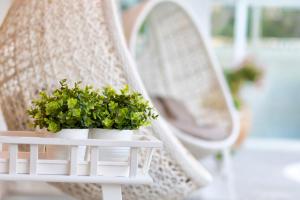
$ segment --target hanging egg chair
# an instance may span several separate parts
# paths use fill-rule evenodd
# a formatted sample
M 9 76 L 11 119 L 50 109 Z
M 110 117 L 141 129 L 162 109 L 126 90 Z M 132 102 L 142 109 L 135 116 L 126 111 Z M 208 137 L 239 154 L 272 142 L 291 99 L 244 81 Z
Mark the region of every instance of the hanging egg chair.
M 212 52 L 207 40 L 203 35 L 201 29 L 196 22 L 197 18 L 189 8 L 182 1 L 176 0 L 154 0 L 152 1 L 147 1 L 133 8 L 125 13 L 123 17 L 125 33 L 128 42 L 129 48 L 137 64 L 137 69 L 150 96 L 171 130 L 197 158 L 202 158 L 218 151 L 227 151 L 230 146 L 235 142 L 238 135 L 239 122 L 232 98 L 224 79 L 224 76 L 218 63 Z

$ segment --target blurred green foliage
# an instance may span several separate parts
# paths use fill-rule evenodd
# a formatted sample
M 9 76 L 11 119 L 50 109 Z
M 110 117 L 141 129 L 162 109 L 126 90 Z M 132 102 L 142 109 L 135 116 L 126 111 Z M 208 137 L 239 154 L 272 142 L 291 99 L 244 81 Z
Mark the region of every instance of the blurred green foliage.
M 228 37 L 232 38 L 234 34 L 234 7 L 232 6 L 217 6 L 213 8 L 212 13 L 212 18 L 211 16 L 212 22 L 212 32 L 213 36 L 217 36 Z
M 243 86 L 248 83 L 252 83 L 252 84 L 258 81 L 262 78 L 263 74 L 262 70 L 258 67 L 256 65 L 253 61 L 245 61 L 239 68 L 231 70 L 225 70 L 225 76 L 232 94 L 234 102 L 235 105 L 238 110 L 240 109 L 242 105 L 242 101 L 240 96 L 240 92 Z
M 300 26 L 298 26 L 300 19 L 300 10 L 295 9 L 283 8 L 267 7 L 262 9 L 261 22 L 260 20 L 261 32 L 261 37 L 279 37 L 283 38 L 300 37 Z M 212 18 L 212 35 L 217 36 L 232 38 L 234 34 L 234 30 L 235 16 L 234 14 L 235 10 L 234 6 L 223 6 L 221 5 L 213 7 Z M 248 38 L 251 36 L 252 28 L 251 26 L 252 22 L 253 8 L 249 8 L 249 15 L 247 24 L 248 30 L 247 34 Z
M 261 37 L 283 37 L 287 38 L 292 37 L 300 37 L 300 26 L 298 26 L 300 19 L 300 10 L 291 8 L 269 7 L 262 8 L 261 22 L 260 20 L 261 30 Z M 217 36 L 232 38 L 234 34 L 235 13 L 235 9 L 234 5 L 229 5 L 215 4 L 212 9 L 212 26 L 212 35 Z M 123 10 L 125 10 L 140 3 L 143 0 L 121 0 L 121 5 Z M 252 30 L 251 24 L 252 22 L 253 8 L 249 8 L 249 13 L 247 25 L 248 29 L 247 35 L 249 39 L 251 35 Z
M 267 37 L 285 37 L 287 38 L 300 37 L 300 26 L 298 26 L 300 19 L 300 10 L 295 9 L 279 8 L 264 8 L 263 11 L 261 26 L 262 26 L 262 36 Z

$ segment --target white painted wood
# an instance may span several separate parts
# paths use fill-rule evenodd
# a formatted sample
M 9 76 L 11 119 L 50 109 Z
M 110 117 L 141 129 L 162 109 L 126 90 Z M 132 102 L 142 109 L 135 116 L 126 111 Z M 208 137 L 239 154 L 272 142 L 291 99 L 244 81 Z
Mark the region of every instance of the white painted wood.
M 37 166 L 38 165 L 37 175 L 68 175 L 70 174 L 70 170 L 69 161 L 63 160 L 38 160 Z M 101 175 L 101 168 L 105 167 L 116 168 L 116 169 L 121 168 L 128 166 L 128 162 L 98 162 L 98 174 L 96 175 Z M 89 176 L 90 174 L 90 163 L 87 161 L 82 162 L 78 163 L 77 168 L 77 175 L 80 176 Z M 29 165 L 29 161 L 26 159 L 18 159 L 17 164 L 17 170 L 18 174 L 28 174 L 29 170 L 30 170 Z M 9 160 L 7 159 L 0 159 L 0 174 L 5 174 L 9 173 Z
M 89 130 L 87 129 L 63 129 L 58 132 L 54 134 L 48 134 L 49 139 L 50 138 L 56 138 L 65 139 L 70 140 L 68 139 L 77 140 L 83 140 L 88 139 Z M 49 158 L 53 159 L 62 160 L 70 159 L 70 153 L 68 148 L 63 145 L 50 145 L 48 146 L 47 147 L 47 151 L 49 155 Z M 78 149 L 77 156 L 80 161 L 83 161 L 85 158 L 86 146 L 79 146 Z
M 99 148 L 95 146 L 92 146 L 91 149 L 90 164 L 90 175 L 93 176 L 97 176 L 98 172 L 98 168 L 97 165 L 98 167 L 99 152 Z
M 0 132 L 0 142 L 9 145 L 8 152 L 0 152 L 0 180 L 9 181 L 33 181 L 56 182 L 70 182 L 93 183 L 98 183 L 103 184 L 103 200 L 122 200 L 121 184 L 148 184 L 152 183 L 152 178 L 147 174 L 149 167 L 139 168 L 138 157 L 138 152 L 140 148 L 148 148 L 149 152 L 146 156 L 146 166 L 150 165 L 153 149 L 162 147 L 162 143 L 155 138 L 142 135 L 136 135 L 132 137 L 132 141 L 118 140 L 107 140 L 103 139 L 99 140 L 93 139 L 76 140 L 72 139 L 64 139 L 36 137 L 36 133 L 32 132 Z M 99 148 L 104 147 L 119 147 L 119 146 L 130 149 L 130 160 L 122 161 L 99 161 L 100 154 Z M 65 146 L 70 156 L 67 160 L 54 160 L 47 156 L 47 152 L 39 152 L 39 146 L 43 145 L 58 145 Z M 82 161 L 78 159 L 79 145 L 84 146 L 86 149 L 90 149 L 89 156 L 90 160 Z M 18 144 L 23 144 L 30 145 L 30 152 L 18 152 Z M 119 176 L 118 172 L 123 169 L 127 170 L 126 175 Z M 128 166 L 130 174 L 128 174 Z M 26 137 L 27 134 L 31 137 Z
M 77 140 L 71 139 L 53 138 L 49 139 L 38 137 L 23 137 L 1 136 L 0 138 L 0 143 L 19 144 L 28 144 L 49 145 L 70 145 L 83 146 L 87 145 L 91 146 L 112 147 L 126 147 L 149 148 L 153 147 L 158 148 L 162 147 L 162 143 L 156 139 L 155 138 L 137 134 L 133 136 L 132 141 L 112 140 L 103 140 L 95 139 Z M 0 134 L 1 135 L 1 131 Z
M 130 154 L 130 170 L 129 174 L 131 178 L 132 177 L 136 176 L 138 168 L 138 150 L 137 148 L 133 148 L 129 151 L 131 151 Z
M 37 164 L 38 166 L 37 175 L 68 175 L 70 174 L 70 170 L 69 161 L 63 160 L 39 160 Z M 128 162 L 98 162 L 98 174 L 96 175 L 101 175 L 100 170 L 101 168 L 105 167 L 116 168 L 116 169 L 128 166 Z M 77 168 L 77 175 L 80 176 L 89 176 L 90 174 L 90 163 L 87 161 L 82 162 L 78 163 Z M 18 159 L 17 164 L 17 170 L 18 174 L 27 174 L 30 169 L 28 160 L 24 159 Z M 9 163 L 9 159 L 0 159 L 0 174 L 5 174 L 9 173 L 9 169 L 8 167 Z
M 122 200 L 122 196 L 121 187 L 120 185 L 102 185 L 103 200 Z
M 54 175 L 46 175 L 34 176 L 26 174 L 18 174 L 13 176 L 8 174 L 0 174 L 0 180 L 9 181 L 32 181 L 53 182 L 66 182 L 70 183 L 74 182 L 79 183 L 89 183 L 110 184 L 115 184 L 128 185 L 126 184 L 137 185 L 150 184 L 153 182 L 152 178 L 148 175 L 139 174 L 135 177 L 127 178 L 129 177 L 123 177 L 95 176 L 76 176 Z
M 222 169 L 221 173 L 226 177 L 226 176 L 230 176 L 231 175 L 233 171 L 232 162 L 231 153 L 229 148 L 225 148 L 227 149 L 222 150 L 222 157 L 223 155 L 222 164 Z
M 147 150 L 147 154 L 145 160 L 145 162 L 143 168 L 143 173 L 145 174 L 149 172 L 147 171 L 149 171 L 152 158 L 154 152 L 154 148 L 149 149 Z
M 71 153 L 70 168 L 70 175 L 77 175 L 78 154 L 78 146 L 72 146 L 71 149 Z
M 234 65 L 239 65 L 244 59 L 247 53 L 247 31 L 248 11 L 248 5 L 246 0 L 238 0 L 235 5 L 235 16 L 234 35 Z
M 30 174 L 35 175 L 37 174 L 37 169 L 38 153 L 38 145 L 34 144 L 32 145 L 30 145 L 30 164 L 29 169 L 30 167 L 29 172 Z
M 259 45 L 260 38 L 261 34 L 261 7 L 256 6 L 251 8 L 253 9 L 252 16 L 252 44 L 255 46 Z
M 223 175 L 227 180 L 227 185 L 226 185 L 229 197 L 233 200 L 237 200 L 237 198 L 235 188 L 235 178 L 233 170 L 232 162 L 231 149 L 229 148 L 227 148 L 222 151 L 223 159 L 223 168 L 221 172 L 223 173 Z
M 16 144 L 10 144 L 9 147 L 9 174 L 13 175 L 17 173 L 17 163 L 16 165 L 18 157 L 18 155 L 17 157 L 18 149 L 18 145 Z

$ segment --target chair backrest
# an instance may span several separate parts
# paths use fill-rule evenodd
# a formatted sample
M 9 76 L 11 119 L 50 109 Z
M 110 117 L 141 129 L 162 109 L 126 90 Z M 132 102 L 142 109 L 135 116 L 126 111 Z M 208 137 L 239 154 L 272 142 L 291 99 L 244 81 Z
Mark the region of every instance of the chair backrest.
M 59 80 L 66 78 L 72 82 L 80 80 L 85 84 L 92 84 L 98 87 L 109 84 L 117 87 L 129 82 L 127 71 L 129 65 L 124 52 L 115 43 L 110 42 L 115 39 L 110 31 L 112 23 L 106 23 L 106 18 L 102 8 L 103 5 L 97 1 L 93 1 L 87 4 L 82 1 L 79 3 L 71 3 L 70 0 L 62 1 L 42 1 L 16 0 L 1 28 L 0 45 L 0 100 L 7 123 L 9 129 L 16 129 L 20 130 L 28 128 L 28 118 L 26 112 L 31 100 L 38 95 L 38 91 L 44 89 L 50 90 L 57 85 Z
M 174 0 L 156 0 L 142 6 L 133 11 L 137 14 L 134 26 L 131 22 L 125 24 L 125 28 L 129 42 L 129 46 L 136 59 L 139 73 L 150 96 L 160 96 L 171 97 L 181 101 L 188 107 L 200 124 L 214 123 L 217 121 L 227 127 L 229 134 L 233 128 L 233 116 L 234 108 L 230 94 L 221 71 L 216 60 L 212 54 L 206 39 L 195 22 L 196 18 L 186 6 L 178 1 Z M 127 14 L 132 17 L 124 17 L 132 20 L 134 14 Z M 144 9 L 139 14 L 138 9 Z
M 25 111 L 32 99 L 37 96 L 40 89 L 51 90 L 58 84 L 58 80 L 66 78 L 73 82 L 78 80 L 99 87 L 110 84 L 116 87 L 120 87 L 127 83 L 147 97 L 146 93 L 126 47 L 119 21 L 115 1 L 109 0 L 15 0 L 0 30 L 0 104 L 10 130 L 28 130 L 28 117 Z M 160 152 L 154 152 L 150 173 L 156 183 L 152 186 L 144 187 L 129 187 L 124 190 L 128 199 L 152 199 L 181 198 L 192 190 L 205 185 L 211 181 L 211 176 L 183 146 L 172 134 L 170 130 L 161 120 L 157 120 L 153 126 L 155 132 L 151 130 L 146 134 L 154 134 L 162 140 L 165 148 Z M 74 195 L 80 195 L 80 199 L 91 199 L 101 193 L 94 194 L 96 186 L 87 184 L 83 185 L 61 184 L 60 188 Z

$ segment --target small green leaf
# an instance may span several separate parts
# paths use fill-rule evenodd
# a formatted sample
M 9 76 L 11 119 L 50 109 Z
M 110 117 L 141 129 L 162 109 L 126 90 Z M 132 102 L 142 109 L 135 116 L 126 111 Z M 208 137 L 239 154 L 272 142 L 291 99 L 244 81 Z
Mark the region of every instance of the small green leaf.
M 53 121 L 49 123 L 48 129 L 50 132 L 54 132 L 54 133 L 59 131 L 60 129 L 59 124 L 55 122 L 53 122 Z
M 47 115 L 54 114 L 56 113 L 59 108 L 59 106 L 58 102 L 54 101 L 52 102 L 46 103 L 46 113 Z
M 103 121 L 104 128 L 111 128 L 113 123 L 113 120 L 109 119 L 110 118 L 105 118 Z
M 72 109 L 72 116 L 76 117 L 80 117 L 81 115 L 81 110 L 79 109 Z
M 74 108 L 77 104 L 77 99 L 71 98 L 69 98 L 67 104 L 68 104 L 68 108 L 70 109 Z

